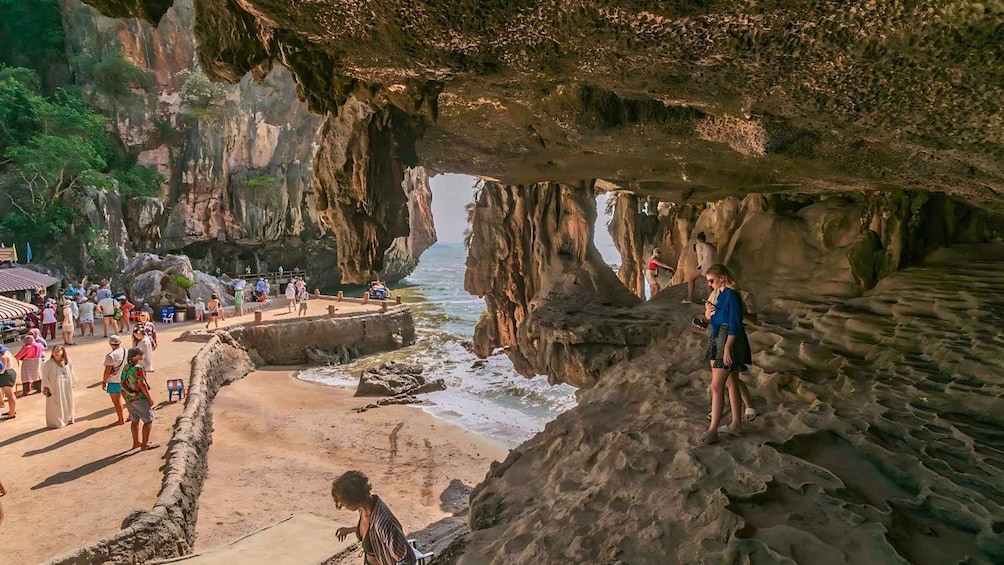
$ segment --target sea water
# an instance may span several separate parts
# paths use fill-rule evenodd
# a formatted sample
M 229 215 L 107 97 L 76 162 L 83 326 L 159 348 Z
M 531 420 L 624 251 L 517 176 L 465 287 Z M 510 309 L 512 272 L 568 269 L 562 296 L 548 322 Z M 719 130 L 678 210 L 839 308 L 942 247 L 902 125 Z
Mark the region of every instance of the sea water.
M 481 361 L 464 346 L 472 339 L 475 325 L 484 309 L 484 301 L 467 293 L 463 287 L 466 251 L 463 244 L 438 243 L 424 253 L 416 270 L 392 291 L 413 309 L 417 338 L 414 345 L 395 351 L 366 357 L 346 365 L 308 368 L 300 373 L 300 379 L 354 389 L 359 381 L 352 376 L 360 370 L 391 361 L 420 364 L 425 367 L 425 375 L 431 379 L 444 379 L 448 389 L 421 396 L 431 404 L 420 407 L 434 415 L 476 433 L 488 436 L 510 447 L 515 447 L 538 432 L 560 413 L 574 406 L 574 388 L 566 385 L 550 386 L 544 377 L 527 379 L 517 374 L 507 356 L 503 352 Z

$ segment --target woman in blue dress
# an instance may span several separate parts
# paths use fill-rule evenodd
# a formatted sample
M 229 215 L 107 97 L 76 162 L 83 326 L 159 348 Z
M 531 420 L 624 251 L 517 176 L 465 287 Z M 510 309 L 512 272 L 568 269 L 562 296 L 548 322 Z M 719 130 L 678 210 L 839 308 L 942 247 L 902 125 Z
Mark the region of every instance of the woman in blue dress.
M 738 435 L 742 434 L 742 403 L 739 382 L 739 373 L 747 369 L 747 364 L 752 362 L 751 352 L 743 321 L 745 309 L 735 278 L 723 264 L 715 264 L 706 271 L 706 279 L 710 288 L 719 292 L 709 326 L 710 336 L 706 355 L 712 370 L 711 394 L 712 400 L 710 428 L 699 438 L 699 444 L 710 444 L 718 442 L 720 432 Z M 724 407 L 724 387 L 728 387 L 733 421 L 727 426 L 720 426 Z

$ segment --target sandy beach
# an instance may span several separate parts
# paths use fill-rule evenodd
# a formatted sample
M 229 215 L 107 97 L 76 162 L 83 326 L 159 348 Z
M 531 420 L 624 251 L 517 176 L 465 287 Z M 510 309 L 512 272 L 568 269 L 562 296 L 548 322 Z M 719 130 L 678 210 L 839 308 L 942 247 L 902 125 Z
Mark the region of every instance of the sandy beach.
M 200 548 L 236 537 L 255 527 L 279 520 L 281 512 L 299 511 L 300 503 L 315 513 L 335 516 L 326 486 L 335 473 L 351 464 L 369 474 L 408 527 L 420 527 L 436 515 L 435 500 L 452 477 L 472 484 L 483 478 L 491 460 L 505 455 L 501 448 L 470 451 L 476 438 L 450 434 L 461 431 L 416 409 L 389 407 L 359 415 L 350 414 L 348 392 L 298 382 L 287 368 L 255 374 L 246 388 L 223 389 L 214 422 L 216 429 L 197 542 Z M 166 378 L 188 378 L 191 360 L 203 344 L 174 341 L 182 332 L 202 327 L 194 322 L 158 326 L 159 341 L 151 383 L 157 404 L 152 438 L 161 447 L 149 452 L 132 451 L 128 426 L 117 426 L 109 397 L 100 388 L 103 358 L 109 348 L 99 329 L 96 337 L 80 338 L 67 350 L 79 380 L 75 387 L 76 423 L 61 429 L 45 429 L 44 397 L 37 395 L 18 400 L 17 419 L 0 422 L 0 477 L 9 493 L 2 501 L 6 515 L 2 527 L 5 542 L 0 562 L 14 564 L 36 563 L 116 532 L 130 512 L 150 509 L 160 489 L 165 450 L 182 404 L 167 404 Z M 323 315 L 331 301 L 311 300 L 309 315 Z M 264 312 L 264 320 L 289 318 L 285 306 Z M 421 474 L 417 485 L 406 465 L 434 469 L 434 474 Z M 338 303 L 339 312 L 373 310 L 379 307 Z M 471 452 L 471 468 L 460 474 L 460 449 Z M 251 321 L 250 313 L 240 318 L 228 317 L 220 328 Z M 331 426 L 344 426 L 351 434 L 330 435 Z M 395 451 L 390 443 L 391 431 L 400 423 Z M 404 494 L 424 502 L 415 505 Z M 247 472 L 241 481 L 238 466 Z
M 331 481 L 344 471 L 356 469 L 368 474 L 375 492 L 383 497 L 408 531 L 416 531 L 452 514 L 459 495 L 466 504 L 465 486 L 470 488 L 482 481 L 492 461 L 504 459 L 508 451 L 505 447 L 434 417 L 415 407 L 389 406 L 359 414 L 350 409 L 370 403 L 373 399 L 354 398 L 352 390 L 300 381 L 289 367 L 267 367 L 220 391 L 214 404 L 214 432 L 207 479 L 200 502 L 195 551 L 213 548 L 297 513 L 310 513 L 355 525 L 357 513 L 335 509 L 330 496 Z

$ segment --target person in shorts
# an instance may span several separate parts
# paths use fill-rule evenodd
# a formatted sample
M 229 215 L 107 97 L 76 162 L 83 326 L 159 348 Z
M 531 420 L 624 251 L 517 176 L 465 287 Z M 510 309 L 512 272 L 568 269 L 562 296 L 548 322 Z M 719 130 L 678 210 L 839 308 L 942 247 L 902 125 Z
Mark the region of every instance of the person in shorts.
M 707 271 L 711 266 L 718 263 L 717 250 L 715 246 L 707 242 L 706 234 L 703 231 L 698 233 L 696 237 L 697 241 L 694 245 L 693 248 L 698 258 L 698 264 L 696 269 L 687 280 L 688 287 L 687 297 L 681 302 L 685 304 L 692 304 L 694 300 L 695 286 L 698 279 L 704 278 Z
M 299 300 L 298 317 L 307 316 L 309 294 L 305 291 L 301 291 L 298 298 Z
M 144 451 L 155 449 L 160 445 L 150 443 L 150 438 L 153 420 L 153 399 L 142 363 L 143 359 L 143 351 L 135 347 L 129 349 L 126 356 L 127 361 L 121 377 L 122 394 L 131 420 L 131 431 L 133 442 L 132 449 L 138 448 Z M 142 441 L 140 437 L 140 425 L 142 421 Z
M 212 294 L 209 302 L 207 305 L 207 310 L 209 317 L 206 323 L 206 328 L 207 330 L 212 323 L 218 328 L 218 324 L 222 314 L 223 307 L 221 302 L 216 294 Z
M 102 388 L 110 397 L 118 419 L 115 425 L 121 425 L 125 423 L 122 395 L 121 373 L 125 363 L 125 356 L 126 352 L 121 346 L 121 336 L 114 334 L 109 337 L 108 343 L 111 349 L 104 359 L 104 370 L 102 380 Z

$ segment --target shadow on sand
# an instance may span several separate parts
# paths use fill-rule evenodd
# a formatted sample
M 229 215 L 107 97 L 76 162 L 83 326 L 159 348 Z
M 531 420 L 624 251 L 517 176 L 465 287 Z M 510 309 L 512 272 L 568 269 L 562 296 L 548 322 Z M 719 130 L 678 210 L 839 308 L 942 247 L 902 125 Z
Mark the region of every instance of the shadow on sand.
M 100 427 L 90 428 L 71 436 L 62 439 L 54 443 L 42 448 L 26 451 L 22 457 L 27 457 L 47 453 L 84 439 L 104 430 L 110 429 L 111 425 L 107 427 Z
M 141 451 L 130 449 L 83 465 L 71 470 L 57 473 L 49 477 L 40 483 L 31 487 L 30 490 L 38 490 L 47 487 L 66 483 L 85 476 L 102 469 L 130 456 Z

